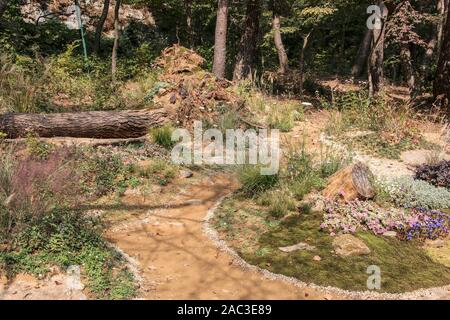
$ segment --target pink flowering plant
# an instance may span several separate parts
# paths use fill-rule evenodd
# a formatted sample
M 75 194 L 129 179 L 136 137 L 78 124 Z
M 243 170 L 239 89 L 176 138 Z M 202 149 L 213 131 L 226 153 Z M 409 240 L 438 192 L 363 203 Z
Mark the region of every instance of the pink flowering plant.
M 382 208 L 371 202 L 356 200 L 344 204 L 337 202 L 330 202 L 326 205 L 323 223 L 321 225 L 321 230 L 327 230 L 332 235 L 346 233 L 354 233 L 357 231 L 369 231 L 377 235 L 382 235 L 389 231 L 393 231 L 397 232 L 399 238 L 406 240 L 419 239 L 434 239 L 445 236 L 449 233 L 450 225 L 450 216 L 437 210 L 419 209 L 400 209 L 392 208 L 388 209 Z

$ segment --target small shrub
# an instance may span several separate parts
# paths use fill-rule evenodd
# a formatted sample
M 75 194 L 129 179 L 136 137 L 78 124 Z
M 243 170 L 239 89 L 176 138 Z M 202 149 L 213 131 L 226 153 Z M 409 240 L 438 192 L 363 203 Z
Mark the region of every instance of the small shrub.
M 287 132 L 291 131 L 294 126 L 294 119 L 293 112 L 292 114 L 289 110 L 286 110 L 282 111 L 274 111 L 269 115 L 268 122 L 269 127 L 274 129 L 278 129 L 282 131 L 283 132 Z
M 274 187 L 278 182 L 279 178 L 278 174 L 270 175 L 261 175 L 261 167 L 257 165 L 245 165 L 240 167 L 238 171 L 238 178 L 241 185 L 241 190 L 245 195 L 249 196 L 253 196 L 270 189 Z
M 95 149 L 89 148 L 78 149 L 78 163 L 82 175 L 82 179 L 81 183 L 86 194 L 92 196 L 102 196 L 115 191 L 116 195 L 120 195 L 125 191 L 128 186 L 136 185 L 138 182 L 134 175 L 136 169 L 134 163 L 125 163 L 125 157 L 129 154 L 117 152 L 109 148 L 101 147 Z
M 437 187 L 441 187 L 450 188 L 450 161 L 445 161 L 445 160 L 433 165 L 423 165 L 417 168 L 415 178 L 426 181 L 431 184 Z
M 151 179 L 155 179 L 158 184 L 162 185 L 166 185 L 175 178 L 178 173 L 178 167 L 169 163 L 163 159 L 155 158 L 148 164 L 138 169 L 139 174 L 143 177 L 149 178 Z
M 269 191 L 262 193 L 256 201 L 261 205 L 268 207 L 268 212 L 272 217 L 279 218 L 284 217 L 290 211 L 296 210 L 296 203 L 290 192 L 286 189 L 287 190 L 279 190 Z
M 415 180 L 411 177 L 401 177 L 393 180 L 393 181 L 386 183 L 379 183 L 381 188 L 386 195 L 388 195 L 389 200 L 398 206 L 406 208 L 412 208 L 419 207 L 429 209 L 443 209 L 450 208 L 450 191 L 441 187 L 436 187 L 422 180 Z
M 174 147 L 176 143 L 175 141 L 172 141 L 172 136 L 173 128 L 170 126 L 165 126 L 161 127 L 152 129 L 150 132 L 153 142 L 167 149 L 170 149 Z
M 41 159 L 46 159 L 49 154 L 52 150 L 54 146 L 51 144 L 44 142 L 38 140 L 38 137 L 33 134 L 29 133 L 26 137 L 26 144 L 28 152 L 31 156 L 35 156 Z

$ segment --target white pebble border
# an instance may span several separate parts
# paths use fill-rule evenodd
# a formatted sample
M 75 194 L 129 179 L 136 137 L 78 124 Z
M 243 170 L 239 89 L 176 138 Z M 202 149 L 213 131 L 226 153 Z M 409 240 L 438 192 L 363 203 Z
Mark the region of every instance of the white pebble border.
M 229 247 L 225 241 L 220 239 L 218 232 L 209 224 L 210 219 L 214 216 L 215 212 L 220 205 L 226 198 L 230 197 L 230 194 L 219 199 L 208 211 L 207 215 L 204 219 L 203 227 L 203 231 L 212 242 L 216 245 L 218 249 L 229 254 L 240 267 L 251 272 L 256 272 L 268 279 L 273 280 L 280 280 L 300 288 L 308 288 L 320 291 L 326 294 L 333 294 L 341 296 L 348 299 L 367 300 L 416 300 L 439 299 L 449 299 L 450 293 L 450 285 L 435 288 L 421 289 L 415 291 L 398 294 L 382 293 L 371 291 L 351 291 L 345 290 L 335 287 L 329 287 L 319 286 L 312 283 L 308 284 L 297 279 L 280 274 L 276 274 L 248 263 L 239 256 L 234 250 Z

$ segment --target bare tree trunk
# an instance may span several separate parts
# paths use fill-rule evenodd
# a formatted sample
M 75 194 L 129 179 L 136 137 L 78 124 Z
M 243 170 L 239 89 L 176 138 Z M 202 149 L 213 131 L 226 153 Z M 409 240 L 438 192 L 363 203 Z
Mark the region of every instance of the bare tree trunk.
M 10 0 L 0 0 L 0 19 L 6 10 L 8 4 Z
M 281 33 L 281 29 L 280 16 L 278 15 L 274 12 L 273 15 L 273 20 L 274 42 L 278 53 L 279 61 L 279 73 L 284 74 L 288 68 L 288 58 L 282 39 Z
M 194 38 L 193 36 L 192 17 L 192 4 L 193 0 L 184 0 L 185 9 L 186 13 L 186 21 L 188 37 L 188 44 L 189 48 L 193 49 L 193 42 Z
M 440 19 L 435 28 L 433 28 L 432 34 L 430 39 L 427 45 L 426 51 L 422 62 L 420 76 L 418 80 L 417 90 L 423 91 L 425 87 L 426 78 L 427 79 L 431 77 L 431 64 L 439 58 L 438 54 L 440 50 L 440 44 L 442 39 L 443 25 L 445 21 L 446 13 L 446 7 L 448 4 L 448 0 L 438 0 L 437 7 L 437 11 L 440 15 Z
M 444 32 L 445 32 L 445 26 L 448 25 L 447 22 L 447 12 L 449 9 L 449 0 L 439 0 L 438 5 L 438 10 L 441 14 L 442 19 L 439 21 L 438 25 L 437 46 L 437 51 L 440 52 L 442 44 Z
M 8 138 L 17 138 L 24 137 L 31 132 L 36 134 L 40 137 L 66 137 L 89 138 L 133 138 L 140 137 L 147 134 L 149 128 L 161 125 L 167 121 L 167 112 L 163 109 L 149 111 L 145 110 L 104 111 L 66 113 L 42 114 L 16 113 L 10 113 L 0 116 L 0 131 L 6 133 Z
M 114 83 L 116 79 L 117 61 L 117 52 L 119 44 L 120 32 L 119 16 L 121 3 L 121 0 L 116 0 L 114 14 L 114 41 L 112 53 L 112 80 Z
M 105 22 L 107 18 L 109 10 L 110 4 L 110 0 L 104 0 L 104 2 L 103 9 L 96 26 L 94 42 L 94 51 L 97 55 L 99 53 L 100 49 L 101 38 Z
M 304 61 L 305 51 L 309 42 L 309 39 L 311 35 L 313 30 L 311 30 L 308 34 L 303 37 L 303 41 L 301 50 L 300 55 L 299 74 L 299 92 L 301 98 L 303 95 L 304 75 Z
M 411 51 L 408 43 L 402 43 L 400 49 L 400 55 L 403 67 L 403 71 L 406 79 L 410 94 L 411 99 L 415 96 L 416 90 L 416 84 L 414 72 L 411 55 Z
M 216 77 L 221 79 L 225 78 L 226 68 L 226 57 L 227 49 L 226 45 L 227 39 L 228 8 L 228 0 L 219 0 L 218 3 L 217 17 L 215 35 L 214 59 L 213 68 L 213 72 L 216 76 Z
M 252 76 L 255 58 L 257 54 L 257 44 L 259 32 L 259 25 L 261 13 L 261 0 L 247 0 L 246 16 L 244 26 L 244 32 L 242 35 L 239 46 L 239 51 L 236 60 L 233 76 L 233 80 L 239 80 L 251 77 Z
M 370 52 L 372 40 L 373 35 L 372 30 L 368 29 L 367 30 L 362 41 L 357 54 L 357 57 L 353 66 L 352 69 L 351 73 L 354 78 L 359 77 L 363 72 L 366 67 L 368 58 Z
M 372 30 L 373 34 L 372 45 L 372 50 L 369 59 L 369 96 L 375 96 L 382 90 L 384 83 L 384 74 L 383 70 L 384 56 L 385 28 L 385 20 L 388 14 L 388 10 L 384 3 L 384 1 L 380 1 L 379 5 L 382 11 L 382 15 L 379 19 L 380 24 L 380 28 L 375 28 Z
M 435 78 L 434 87 L 434 95 L 441 105 L 448 108 L 450 107 L 450 10 L 447 8 L 447 16 L 443 30 L 442 43 L 438 64 Z

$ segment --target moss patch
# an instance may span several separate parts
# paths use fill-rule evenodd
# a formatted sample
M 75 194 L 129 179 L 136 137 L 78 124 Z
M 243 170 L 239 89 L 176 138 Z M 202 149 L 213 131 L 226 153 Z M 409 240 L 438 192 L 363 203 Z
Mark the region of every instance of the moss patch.
M 364 232 L 356 234 L 371 248 L 371 255 L 342 258 L 333 253 L 332 238 L 327 233 L 320 231 L 320 224 L 322 220 L 322 214 L 317 212 L 307 213 L 292 216 L 281 221 L 271 218 L 264 208 L 257 208 L 248 209 L 248 204 L 239 199 L 228 199 L 219 210 L 214 220 L 215 224 L 224 236 L 242 257 L 250 263 L 273 272 L 291 276 L 308 283 L 313 283 L 324 286 L 335 286 L 343 289 L 363 291 L 367 290 L 367 280 L 369 276 L 366 272 L 369 265 L 378 265 L 381 270 L 381 292 L 397 293 L 419 289 L 446 285 L 450 284 L 450 268 L 433 261 L 421 247 L 421 243 L 413 242 L 406 242 L 395 239 L 380 237 Z M 277 248 L 292 245 L 303 242 L 316 247 L 315 251 L 300 251 L 285 253 Z M 321 261 L 312 260 L 314 256 L 321 256 Z M 253 232 L 248 232 L 249 226 L 253 226 Z M 253 223 L 248 224 L 250 218 Z M 255 232 L 256 228 L 261 233 Z

